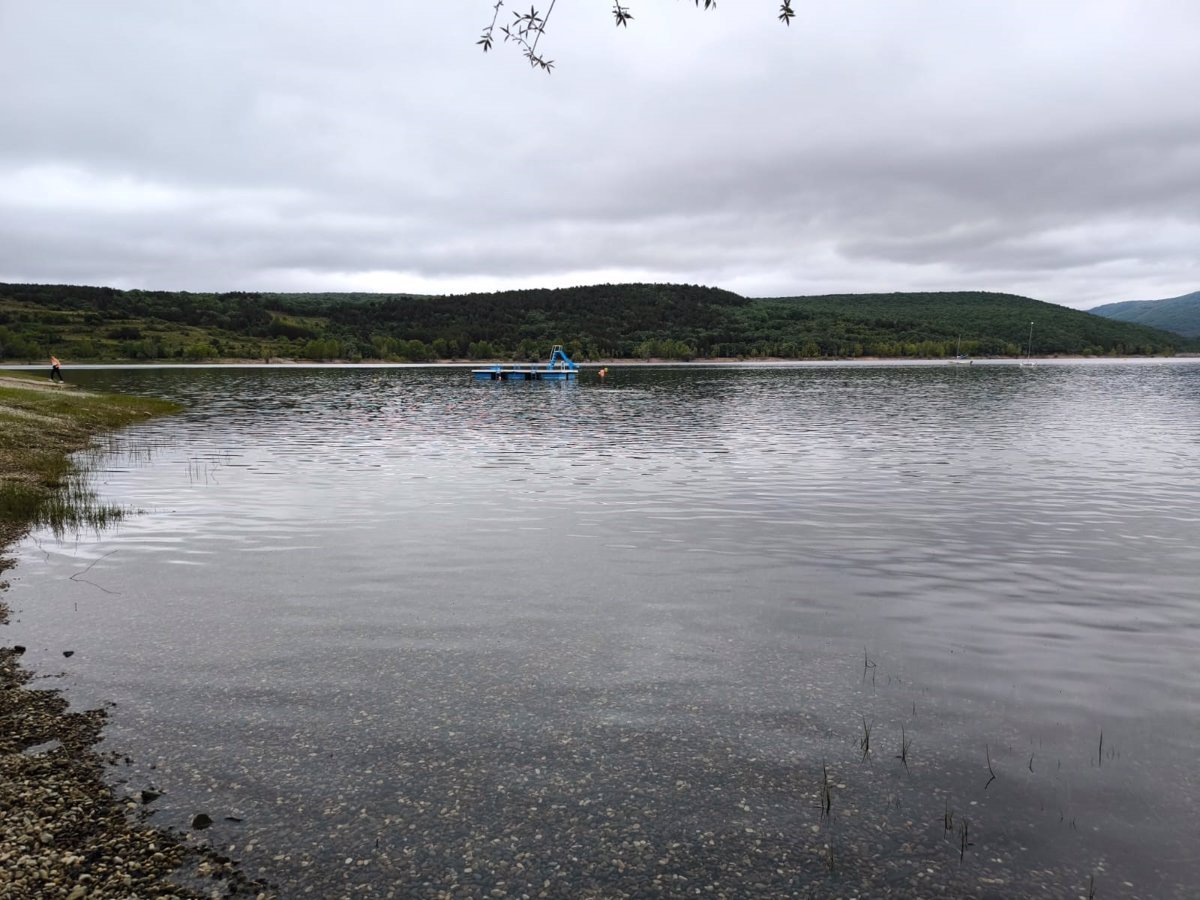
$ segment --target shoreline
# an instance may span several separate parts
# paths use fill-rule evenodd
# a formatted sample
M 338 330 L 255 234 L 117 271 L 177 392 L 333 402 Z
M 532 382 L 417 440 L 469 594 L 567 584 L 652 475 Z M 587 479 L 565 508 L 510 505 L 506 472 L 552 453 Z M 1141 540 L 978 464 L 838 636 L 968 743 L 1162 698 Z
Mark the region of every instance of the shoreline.
M 1181 352 L 1168 355 L 1133 355 L 1113 356 L 1054 354 L 1025 357 L 994 356 L 965 358 L 959 361 L 953 358 L 885 357 L 837 357 L 803 358 L 765 357 L 755 358 L 717 357 L 682 360 L 655 358 L 644 359 L 610 358 L 576 362 L 581 370 L 604 368 L 674 367 L 821 368 L 846 366 L 883 367 L 929 367 L 970 365 L 975 363 L 991 366 L 1027 365 L 1031 361 L 1035 363 L 1109 363 L 1187 361 L 1200 359 L 1200 353 Z M 524 362 L 507 359 L 408 361 L 327 359 L 321 360 L 274 357 L 267 359 L 225 358 L 184 362 L 160 360 L 106 360 L 72 361 L 67 370 L 138 369 L 269 368 L 273 369 L 338 367 L 357 368 L 438 368 L 455 369 L 501 365 L 539 365 L 538 361 Z M 0 363 L 0 381 L 4 372 L 39 373 L 46 369 L 44 364 L 10 362 Z M 52 383 L 46 378 L 43 383 L 48 386 Z
M 8 642 L 5 634 L 11 611 L 3 597 L 5 572 L 16 564 L 9 553 L 37 523 L 7 502 L 11 497 L 46 497 L 61 489 L 62 481 L 54 475 L 73 471 L 69 455 L 87 448 L 95 437 L 148 417 L 172 412 L 172 404 L 90 393 L 71 386 L 0 375 L 0 495 L 7 503 L 0 509 L 0 870 L 5 876 L 0 897 L 78 900 L 89 898 L 205 898 L 217 888 L 223 896 L 270 896 L 263 885 L 249 882 L 231 861 L 181 835 L 148 826 L 145 804 L 118 796 L 106 777 L 115 755 L 97 752 L 107 714 L 104 709 L 73 710 L 60 690 L 31 687 L 37 675 L 21 666 L 25 648 Z

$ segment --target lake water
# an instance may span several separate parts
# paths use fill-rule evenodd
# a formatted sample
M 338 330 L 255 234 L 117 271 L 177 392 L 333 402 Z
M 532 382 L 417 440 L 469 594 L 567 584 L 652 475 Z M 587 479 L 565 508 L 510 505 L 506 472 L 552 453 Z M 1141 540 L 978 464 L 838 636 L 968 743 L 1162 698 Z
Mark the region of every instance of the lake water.
M 26 539 L 6 598 L 16 613 L 4 640 L 29 645 L 28 662 L 82 708 L 112 703 L 105 747 L 129 758 L 113 770 L 122 791 L 161 790 L 152 822 L 185 832 L 197 812 L 216 821 L 191 839 L 208 841 L 289 897 L 1062 897 L 1185 898 L 1200 897 L 1200 360 L 951 366 L 612 367 L 605 383 L 586 371 L 578 384 L 472 382 L 464 369 L 400 367 L 71 370 L 83 386 L 182 399 L 187 412 L 122 432 L 94 476 L 102 499 L 135 510 L 112 532 Z

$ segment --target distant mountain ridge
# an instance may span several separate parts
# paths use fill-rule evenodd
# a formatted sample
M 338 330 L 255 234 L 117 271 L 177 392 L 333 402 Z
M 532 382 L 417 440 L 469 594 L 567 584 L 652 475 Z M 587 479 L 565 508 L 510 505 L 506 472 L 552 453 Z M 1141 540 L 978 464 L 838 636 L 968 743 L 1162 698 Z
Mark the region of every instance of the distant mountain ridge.
M 1115 302 L 1091 308 L 1088 312 L 1116 320 L 1142 325 L 1172 332 L 1187 337 L 1200 337 L 1200 290 L 1181 296 L 1157 300 Z
M 252 359 L 427 361 L 477 359 L 543 360 L 557 343 L 579 362 L 607 359 L 783 358 L 788 359 L 882 358 L 1015 357 L 1031 352 L 1036 356 L 1065 355 L 1106 356 L 1167 354 L 1200 349 L 1200 340 L 1016 295 L 974 291 L 747 298 L 718 288 L 676 284 L 603 284 L 555 289 L 529 289 L 444 296 L 402 294 L 143 291 L 68 285 L 0 284 L 0 360 L 35 361 L 54 355 L 70 361 Z

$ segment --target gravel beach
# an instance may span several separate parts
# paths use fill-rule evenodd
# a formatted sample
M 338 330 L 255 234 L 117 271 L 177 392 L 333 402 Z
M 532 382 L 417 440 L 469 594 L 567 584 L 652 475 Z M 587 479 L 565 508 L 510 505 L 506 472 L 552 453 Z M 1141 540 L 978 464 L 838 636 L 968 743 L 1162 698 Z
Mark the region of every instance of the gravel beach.
M 3 555 L 28 531 L 29 523 L 10 514 L 0 517 L 0 900 L 93 900 L 143 898 L 272 897 L 272 891 L 243 877 L 233 862 L 217 854 L 193 836 L 154 829 L 144 822 L 147 804 L 119 797 L 105 778 L 110 761 L 96 751 L 107 713 L 101 709 L 73 711 L 59 691 L 34 687 L 35 675 L 21 666 L 25 650 L 6 636 L 10 612 L 2 597 L 6 572 L 14 563 Z M 35 474 L 21 464 L 35 442 L 41 454 L 64 456 L 84 447 L 94 434 L 155 413 L 111 403 L 109 398 L 39 382 L 0 376 L 0 488 L 25 488 L 38 482 Z M 35 439 L 20 432 L 25 425 L 35 430 Z
M 138 822 L 138 803 L 121 801 L 105 780 L 105 761 L 94 749 L 105 720 L 104 710 L 70 711 L 59 691 L 30 688 L 31 675 L 19 665 L 23 647 L 0 647 L 0 898 L 18 900 L 154 897 L 269 896 L 244 880 L 229 861 L 188 842 L 186 836 L 165 833 Z M 7 620 L 7 610 L 0 604 L 0 622 Z

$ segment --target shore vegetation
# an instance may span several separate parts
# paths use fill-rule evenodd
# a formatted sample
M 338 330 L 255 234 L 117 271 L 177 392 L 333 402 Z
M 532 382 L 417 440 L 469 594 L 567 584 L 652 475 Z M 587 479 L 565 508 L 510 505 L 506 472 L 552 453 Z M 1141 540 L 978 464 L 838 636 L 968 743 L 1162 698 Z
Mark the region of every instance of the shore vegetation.
M 30 525 L 48 525 L 58 532 L 74 527 L 104 527 L 122 514 L 120 510 L 98 503 L 86 485 L 84 474 L 69 455 L 88 447 L 98 435 L 150 417 L 176 411 L 178 407 L 164 400 L 97 394 L 14 373 L 0 377 L 0 546 L 12 542 Z
M 1018 358 L 1027 352 L 1031 322 L 1035 355 L 1109 356 L 1164 355 L 1200 349 L 1200 340 L 1015 295 L 983 292 L 936 292 L 749 298 L 724 290 L 694 285 L 620 284 L 439 296 L 367 293 L 206 293 L 146 291 L 81 286 L 0 284 L 0 362 L 40 364 L 54 354 L 70 363 L 88 361 L 204 362 L 222 359 L 423 362 L 507 359 L 526 362 L 546 358 L 557 343 L 576 361 L 735 359 L 942 359 L 956 356 Z

